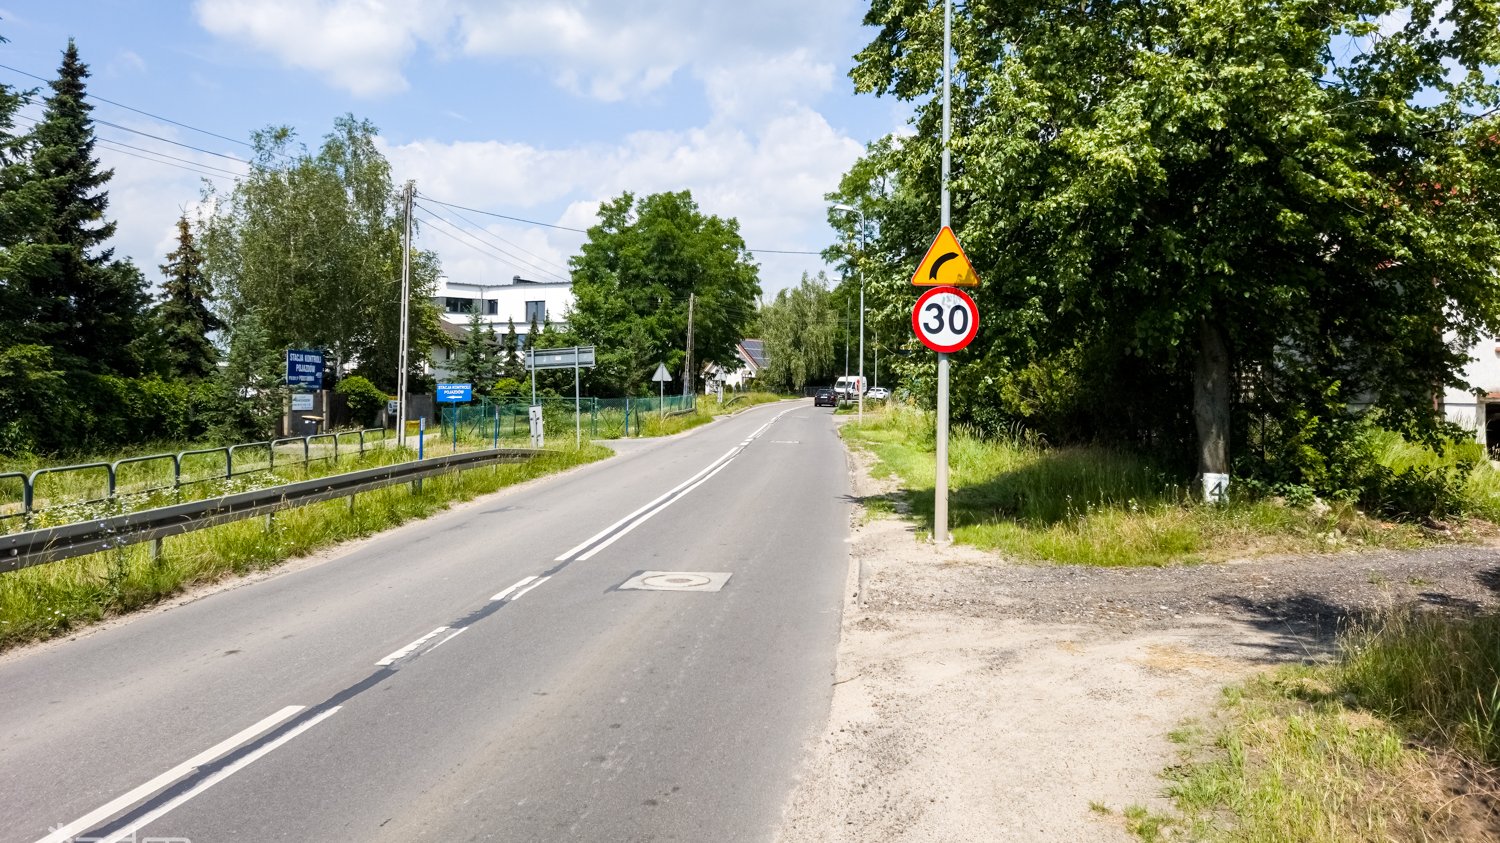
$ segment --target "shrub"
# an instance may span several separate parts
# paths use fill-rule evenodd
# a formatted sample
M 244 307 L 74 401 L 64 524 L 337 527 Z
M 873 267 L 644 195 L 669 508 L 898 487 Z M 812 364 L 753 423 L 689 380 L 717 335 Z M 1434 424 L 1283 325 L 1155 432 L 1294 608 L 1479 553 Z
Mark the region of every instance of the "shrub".
M 385 404 L 389 397 L 365 378 L 356 375 L 343 378 L 336 386 L 335 391 L 346 398 L 350 413 L 362 427 L 373 423 L 376 415 Z

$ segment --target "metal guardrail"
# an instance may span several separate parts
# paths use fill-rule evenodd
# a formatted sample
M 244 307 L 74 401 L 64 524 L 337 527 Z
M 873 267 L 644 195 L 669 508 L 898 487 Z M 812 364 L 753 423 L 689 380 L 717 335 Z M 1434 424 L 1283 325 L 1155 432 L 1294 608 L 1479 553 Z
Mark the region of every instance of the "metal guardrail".
M 164 538 L 261 515 L 343 497 L 450 472 L 503 463 L 524 462 L 544 452 L 536 449 L 504 448 L 454 454 L 335 475 L 273 487 L 65 525 L 0 536 L 0 573 Z
M 300 444 L 302 452 L 301 461 L 306 468 L 314 460 L 327 459 L 337 462 L 339 455 L 339 437 L 353 435 L 354 431 L 237 444 L 218 448 L 191 449 L 173 453 L 124 458 L 109 463 L 101 462 L 39 468 L 29 473 L 13 472 L 0 473 L 0 482 L 19 479 L 21 487 L 20 511 L 5 511 L 5 504 L 0 504 L 0 521 L 18 517 L 28 519 L 42 509 L 36 506 L 37 480 L 43 477 L 73 472 L 103 471 L 105 494 L 101 497 L 72 497 L 66 502 L 72 504 L 95 503 L 119 497 L 119 470 L 123 466 L 169 459 L 172 464 L 171 482 L 129 490 L 128 494 L 140 494 L 215 480 L 227 480 L 240 475 L 276 469 L 276 446 L 293 443 Z M 205 457 L 222 454 L 222 469 L 197 477 L 191 470 L 184 477 L 184 461 L 194 457 Z M 267 455 L 264 465 L 252 462 L 250 468 L 236 468 L 236 458 L 240 452 L 254 448 L 265 448 Z M 380 434 L 379 441 L 384 442 L 387 432 L 379 427 L 358 431 L 358 454 L 366 453 L 366 434 Z M 333 444 L 330 452 L 313 455 L 313 445 Z

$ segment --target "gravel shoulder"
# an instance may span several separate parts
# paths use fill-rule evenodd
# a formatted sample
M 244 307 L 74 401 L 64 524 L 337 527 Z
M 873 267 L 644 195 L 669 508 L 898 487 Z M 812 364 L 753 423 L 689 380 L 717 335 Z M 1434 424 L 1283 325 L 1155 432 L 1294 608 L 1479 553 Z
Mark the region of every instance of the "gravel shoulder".
M 1118 812 L 1131 804 L 1166 810 L 1160 771 L 1178 760 L 1168 734 L 1186 719 L 1209 712 L 1225 686 L 1276 663 L 1327 658 L 1340 625 L 1381 608 L 1410 602 L 1469 609 L 1500 606 L 1500 552 L 1488 547 L 1442 547 L 1414 551 L 1268 558 L 1211 565 L 1118 569 L 1018 564 L 966 547 L 941 548 L 918 542 L 910 522 L 857 509 L 851 527 L 851 568 L 830 720 L 788 808 L 780 834 L 782 841 L 887 841 L 1012 840 L 1129 841 Z M 867 454 L 854 451 L 852 485 L 860 501 L 894 492 L 894 481 L 871 479 Z M 864 567 L 864 600 L 857 600 L 859 564 Z

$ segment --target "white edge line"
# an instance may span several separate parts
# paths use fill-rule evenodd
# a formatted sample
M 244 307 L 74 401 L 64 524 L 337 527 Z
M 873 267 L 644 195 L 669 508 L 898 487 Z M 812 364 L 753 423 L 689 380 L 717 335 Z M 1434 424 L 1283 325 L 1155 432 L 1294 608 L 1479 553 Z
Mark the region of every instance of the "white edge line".
M 37 843 L 64 843 L 73 839 L 77 833 L 85 831 L 183 777 L 196 768 L 228 752 L 304 710 L 306 706 L 290 705 L 222 742 L 159 775 L 147 782 L 67 825 L 59 828 L 37 841 Z
M 536 579 L 536 576 L 530 576 L 523 579 L 493 596 L 489 602 L 493 602 L 502 600 L 517 589 L 522 587 Z
M 541 577 L 511 597 L 511 603 L 519 599 L 525 594 L 547 581 L 551 577 Z
M 703 469 L 677 486 L 602 530 L 554 559 L 558 562 L 566 561 L 571 557 L 607 535 L 612 531 L 650 509 L 694 482 L 721 463 L 737 454 L 744 446 L 736 446 Z
M 156 820 L 294 738 L 340 710 L 341 706 L 335 706 L 320 713 L 206 778 L 193 788 L 152 811 L 99 843 L 119 843 L 127 838 L 133 839 L 135 832 Z
M 455 630 L 432 646 L 427 652 L 430 653 L 468 629 L 469 627 L 465 626 Z
M 431 632 L 392 653 L 375 663 L 376 666 L 388 666 L 413 652 L 425 642 L 449 629 L 447 626 L 441 626 Z
M 642 516 L 619 531 L 600 544 L 578 558 L 578 561 L 586 561 L 632 531 L 641 524 L 671 504 L 684 497 L 694 489 L 706 482 L 730 464 L 726 462 L 718 467 L 711 473 L 677 496 Z

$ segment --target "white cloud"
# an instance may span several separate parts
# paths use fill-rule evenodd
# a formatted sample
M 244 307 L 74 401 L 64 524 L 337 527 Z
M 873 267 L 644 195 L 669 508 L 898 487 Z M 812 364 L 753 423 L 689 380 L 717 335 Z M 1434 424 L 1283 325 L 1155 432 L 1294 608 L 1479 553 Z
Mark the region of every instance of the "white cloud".
M 441 54 L 458 52 L 475 57 L 534 59 L 566 90 L 607 101 L 636 97 L 660 89 L 682 68 L 705 74 L 721 66 L 747 65 L 747 59 L 827 46 L 857 4 L 852 0 L 827 0 L 811 4 L 796 0 L 764 0 L 754 3 L 701 0 L 577 0 L 566 4 L 513 0 L 198 0 L 195 9 L 200 24 L 216 35 L 273 55 L 285 64 L 319 73 L 331 84 L 362 97 L 406 90 L 403 67 L 420 45 Z
M 408 86 L 400 68 L 420 42 L 441 39 L 444 25 L 443 2 L 432 0 L 416 3 L 393 0 L 337 0 L 304 3 L 299 0 L 200 0 L 195 9 L 199 23 L 210 32 L 274 55 L 285 64 L 321 73 L 334 85 L 359 96 L 371 96 L 403 90 Z
M 511 208 L 545 217 L 550 208 L 554 224 L 576 228 L 592 226 L 599 202 L 628 190 L 641 194 L 689 189 L 704 212 L 738 218 L 746 243 L 753 248 L 815 250 L 824 246 L 823 198 L 862 151 L 862 144 L 835 131 L 818 112 L 796 106 L 769 120 L 753 133 L 721 123 L 681 132 L 637 132 L 615 144 L 542 149 L 523 144 L 422 141 L 385 148 L 399 179 L 416 178 L 420 193 L 474 208 Z M 477 252 L 439 235 L 426 241 L 443 255 L 446 270 L 453 279 L 473 282 L 509 277 L 509 270 L 498 262 L 476 259 Z M 816 258 L 766 255 L 761 256 L 763 286 L 772 291 L 794 282 L 802 269 L 818 269 Z M 583 240 L 579 233 L 531 228 L 535 250 L 563 264 Z

